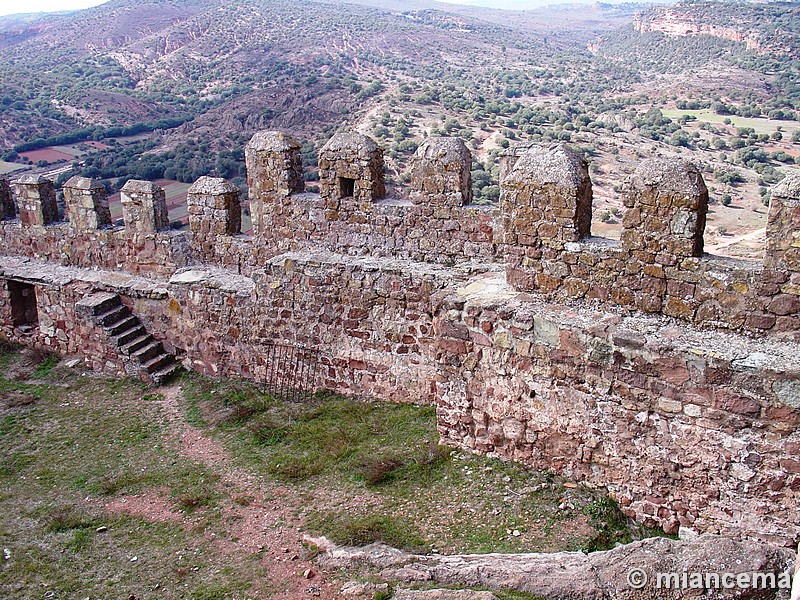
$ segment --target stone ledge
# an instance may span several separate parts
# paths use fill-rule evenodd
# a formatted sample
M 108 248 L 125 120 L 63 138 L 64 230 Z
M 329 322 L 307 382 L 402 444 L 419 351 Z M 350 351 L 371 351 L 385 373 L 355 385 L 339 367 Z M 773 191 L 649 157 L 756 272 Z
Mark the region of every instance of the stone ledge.
M 201 266 L 193 266 L 178 270 L 169 280 L 169 285 L 194 285 L 198 284 L 206 288 L 217 289 L 228 292 L 234 292 L 239 295 L 248 296 L 255 290 L 256 285 L 252 278 L 241 275 L 234 271 L 226 269 L 199 265 Z
M 266 264 L 275 267 L 290 269 L 293 264 L 303 264 L 313 266 L 342 266 L 356 268 L 366 272 L 395 272 L 401 274 L 413 274 L 419 276 L 429 276 L 453 281 L 460 280 L 482 273 L 498 270 L 501 266 L 497 264 L 473 262 L 465 262 L 450 266 L 446 266 L 400 258 L 366 256 L 352 256 L 325 250 L 297 250 L 278 255 L 268 260 Z
M 450 302 L 464 303 L 465 307 L 484 309 L 502 308 L 503 312 L 514 316 L 509 320 L 523 332 L 547 328 L 557 330 L 583 330 L 595 337 L 608 339 L 616 347 L 652 348 L 654 354 L 663 354 L 666 350 L 730 362 L 737 370 L 770 371 L 785 375 L 787 379 L 800 378 L 800 347 L 798 343 L 777 338 L 695 328 L 683 321 L 662 315 L 627 315 L 623 311 L 606 306 L 583 303 L 572 306 L 555 305 L 528 293 L 519 292 L 507 283 L 503 273 L 489 273 L 473 277 L 470 282 L 448 298 Z
M 121 293 L 134 297 L 157 299 L 165 299 L 168 294 L 165 281 L 138 276 L 116 271 L 94 270 L 75 267 L 68 267 L 22 257 L 0 256 L 0 278 L 11 279 L 60 287 L 75 282 L 90 283 L 99 289 Z

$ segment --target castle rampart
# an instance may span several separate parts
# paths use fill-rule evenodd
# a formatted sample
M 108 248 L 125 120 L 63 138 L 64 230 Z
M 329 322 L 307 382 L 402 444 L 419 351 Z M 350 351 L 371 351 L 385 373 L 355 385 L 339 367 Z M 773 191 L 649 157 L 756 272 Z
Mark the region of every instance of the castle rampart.
M 357 396 L 437 404 L 440 434 L 448 443 L 555 471 L 591 485 L 608 486 L 629 514 L 672 532 L 682 526 L 796 543 L 800 528 L 793 520 L 800 480 L 800 392 L 798 234 L 800 179 L 788 178 L 773 190 L 764 261 L 737 261 L 702 253 L 708 194 L 698 170 L 683 161 L 657 159 L 643 163 L 628 181 L 621 241 L 591 237 L 591 182 L 584 158 L 567 147 L 528 148 L 506 166 L 500 207 L 471 206 L 470 153 L 461 140 L 434 137 L 422 143 L 412 163 L 410 188 L 398 197 L 387 197 L 381 149 L 369 138 L 355 134 L 336 134 L 320 151 L 320 194 L 305 192 L 298 143 L 285 133 L 263 132 L 254 136 L 246 150 L 253 235 L 241 235 L 241 192 L 225 180 L 204 176 L 189 189 L 189 231 L 169 231 L 163 191 L 149 182 L 129 181 L 122 191 L 124 226 L 111 225 L 105 191 L 92 181 L 74 177 L 65 187 L 66 221 L 60 221 L 51 182 L 26 176 L 15 183 L 16 208 L 0 197 L 6 219 L 0 222 L 0 331 L 12 341 L 84 357 L 90 367 L 112 373 L 149 374 L 131 361 L 137 355 L 144 366 L 158 363 L 160 345 L 189 368 L 209 374 L 264 381 L 270 374 L 268 349 L 276 345 L 312 350 L 319 367 L 314 385 Z M 140 346 L 111 317 L 126 315 L 159 345 Z M 101 311 L 118 296 L 123 307 Z
M 703 254 L 703 235 L 709 194 L 699 172 L 691 165 L 677 159 L 653 159 L 642 164 L 628 181 L 621 242 L 589 237 L 591 197 L 590 183 L 582 159 L 563 147 L 534 148 L 520 158 L 501 187 L 506 231 L 506 271 L 508 282 L 518 290 L 534 292 L 555 302 L 586 301 L 670 316 L 702 326 L 754 332 L 771 331 L 796 340 L 800 329 L 798 276 L 787 265 L 785 255 L 794 256 L 788 247 L 800 222 L 791 197 L 797 194 L 796 178 L 789 178 L 775 188 L 776 200 L 770 208 L 765 257 L 763 261 L 737 260 Z

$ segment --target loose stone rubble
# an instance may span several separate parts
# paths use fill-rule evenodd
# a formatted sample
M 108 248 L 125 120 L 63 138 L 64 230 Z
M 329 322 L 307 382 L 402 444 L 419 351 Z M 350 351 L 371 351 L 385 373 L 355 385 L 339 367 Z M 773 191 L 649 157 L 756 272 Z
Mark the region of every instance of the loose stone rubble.
M 93 181 L 74 177 L 65 187 L 66 215 L 59 215 L 53 183 L 30 175 L 0 186 L 0 332 L 13 342 L 83 357 L 88 367 L 116 374 L 132 371 L 127 350 L 145 352 L 139 366 L 173 355 L 187 368 L 212 375 L 264 381 L 271 371 L 266 348 L 276 345 L 313 350 L 319 366 L 313 385 L 356 396 L 436 404 L 439 430 L 445 443 L 542 468 L 609 490 L 629 515 L 672 533 L 684 527 L 793 545 L 800 535 L 796 517 L 800 487 L 800 249 L 800 178 L 788 177 L 773 189 L 763 261 L 731 260 L 702 253 L 708 193 L 697 168 L 680 160 L 645 161 L 628 181 L 621 242 L 591 237 L 591 182 L 584 158 L 565 146 L 521 148 L 504 158 L 501 206 L 471 206 L 470 153 L 462 141 L 445 138 L 426 139 L 413 160 L 410 189 L 387 198 L 381 148 L 363 134 L 336 133 L 319 152 L 320 193 L 305 192 L 298 143 L 285 132 L 259 132 L 245 149 L 254 235 L 241 235 L 241 191 L 225 180 L 203 176 L 189 190 L 189 231 L 169 230 L 163 191 L 150 182 L 129 181 L 122 191 L 124 225 L 110 223 L 104 188 Z M 101 292 L 119 296 L 118 317 L 143 328 L 140 350 L 114 332 L 113 315 L 76 311 L 77 304 Z

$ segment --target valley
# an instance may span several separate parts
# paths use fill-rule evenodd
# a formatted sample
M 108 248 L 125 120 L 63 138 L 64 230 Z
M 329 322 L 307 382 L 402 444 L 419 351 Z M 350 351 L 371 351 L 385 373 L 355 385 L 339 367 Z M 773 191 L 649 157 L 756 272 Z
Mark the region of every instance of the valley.
M 205 174 L 226 177 L 245 190 L 243 146 L 256 130 L 283 129 L 301 139 L 309 190 L 317 179 L 315 153 L 336 130 L 355 129 L 374 138 L 386 150 L 387 184 L 398 195 L 409 178 L 408 162 L 422 140 L 436 134 L 464 138 L 474 156 L 473 191 L 478 204 L 499 201 L 499 154 L 516 144 L 564 142 L 581 149 L 590 161 L 595 189 L 593 233 L 618 237 L 625 179 L 643 159 L 656 155 L 678 155 L 699 164 L 709 186 L 713 205 L 707 230 L 709 246 L 736 257 L 759 258 L 761 247 L 731 241 L 764 228 L 770 187 L 796 168 L 800 149 L 798 70 L 800 23 L 797 3 L 682 2 L 665 7 L 631 4 L 552 7 L 515 12 L 421 1 L 412 4 L 366 0 L 358 3 L 273 1 L 177 0 L 165 2 L 114 1 L 70 15 L 0 19 L 1 74 L 7 93 L 0 101 L 1 169 L 12 176 L 33 169 L 63 182 L 75 173 L 103 180 L 112 194 L 129 178 L 160 179 L 186 184 Z

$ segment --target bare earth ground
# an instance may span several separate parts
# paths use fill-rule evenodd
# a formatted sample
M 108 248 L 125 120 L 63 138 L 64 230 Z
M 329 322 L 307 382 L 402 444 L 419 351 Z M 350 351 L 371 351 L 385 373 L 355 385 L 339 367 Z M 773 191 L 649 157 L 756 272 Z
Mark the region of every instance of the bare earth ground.
M 269 570 L 272 585 L 277 585 L 279 589 L 251 589 L 253 595 L 265 594 L 277 600 L 294 600 L 311 597 L 336 598 L 337 586 L 328 580 L 327 573 L 318 570 L 313 563 L 302 557 L 307 553 L 301 544 L 303 535 L 289 507 L 297 503 L 297 496 L 288 489 L 268 484 L 257 477 L 233 465 L 231 458 L 222 446 L 201 430 L 186 423 L 177 403 L 182 391 L 178 385 L 157 388 L 154 392 L 163 395 L 161 403 L 169 430 L 170 442 L 179 453 L 187 458 L 202 462 L 222 475 L 217 485 L 224 498 L 219 505 L 228 539 L 212 534 L 213 546 L 222 554 L 236 562 L 248 555 L 259 554 L 261 563 Z M 165 490 L 151 489 L 135 495 L 119 497 L 103 504 L 106 511 L 139 517 L 151 522 L 178 522 L 187 530 L 191 530 L 197 521 L 175 509 Z
M 273 399 L 247 382 L 217 381 L 188 373 L 172 384 L 149 389 L 138 381 L 110 379 L 65 366 L 57 357 L 5 348 L 0 356 L 0 598 L 19 600 L 90 598 L 217 600 L 337 598 L 348 581 L 371 579 L 370 571 L 325 569 L 315 560 L 318 550 L 304 539 L 325 535 L 340 544 L 361 545 L 377 540 L 421 554 L 447 554 L 601 549 L 653 534 L 627 521 L 603 493 L 522 466 L 439 447 L 432 407 L 360 401 L 322 394 L 295 404 Z

